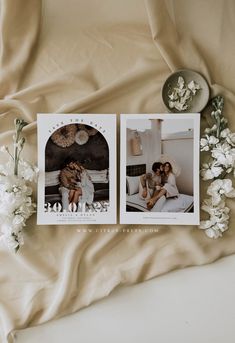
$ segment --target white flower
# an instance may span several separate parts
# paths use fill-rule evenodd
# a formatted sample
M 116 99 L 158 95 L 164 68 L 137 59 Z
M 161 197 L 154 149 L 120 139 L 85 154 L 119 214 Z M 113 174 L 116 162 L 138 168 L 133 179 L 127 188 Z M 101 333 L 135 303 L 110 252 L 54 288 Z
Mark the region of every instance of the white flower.
M 220 135 L 222 138 L 226 138 L 227 135 L 231 133 L 231 132 L 229 128 L 225 128 L 227 129 L 222 130 L 220 134 Z
M 204 181 L 218 177 L 223 171 L 223 169 L 222 167 L 217 165 L 216 162 L 211 162 L 213 163 L 205 163 L 202 165 L 201 174 L 202 177 Z
M 175 104 L 175 102 L 173 101 L 169 101 L 169 106 L 170 108 L 174 108 Z
M 206 235 L 211 238 L 217 238 L 222 236 L 222 233 L 228 229 L 229 215 L 228 216 L 229 211 L 230 211 L 228 207 L 225 206 L 225 202 L 223 201 L 222 201 L 216 206 L 213 205 L 212 199 L 205 199 L 201 209 L 210 214 L 210 219 L 205 221 L 201 221 L 199 228 L 205 230 Z
M 14 227 L 17 226 L 24 224 L 22 225 L 24 225 L 25 218 L 21 215 L 15 215 L 15 217 L 13 219 L 12 223 Z
M 216 239 L 222 236 L 222 233 L 214 220 L 207 220 L 205 221 L 201 221 L 199 228 L 205 230 L 206 235 L 210 238 L 212 238 Z
M 184 97 L 183 97 L 179 100 L 174 100 L 176 101 L 170 100 L 169 103 L 169 107 L 171 108 L 175 108 L 179 111 L 184 110 L 188 108 L 188 104 L 187 106 L 186 101 Z M 174 97 L 174 95 L 171 96 Z
M 206 133 L 204 134 L 211 134 L 213 131 L 215 133 L 217 130 L 217 125 L 215 124 L 210 128 L 206 128 L 204 132 Z
M 201 138 L 200 143 L 201 147 L 201 151 L 208 151 L 216 145 L 219 141 L 219 139 L 212 135 L 211 136 L 207 135 L 203 138 Z
M 177 95 L 176 92 L 173 91 L 170 95 L 169 93 L 169 99 L 172 100 L 176 100 L 177 99 Z
M 9 161 L 3 165 L 0 165 L 0 174 L 7 175 L 11 175 L 12 173 L 12 168 L 14 168 L 13 162 L 11 161 Z
M 208 136 L 208 141 L 209 145 L 216 145 L 219 141 L 219 139 L 212 135 L 210 136 Z
M 9 249 L 13 251 L 19 247 L 19 243 L 16 239 L 15 236 L 14 236 L 10 234 L 2 234 L 4 235 L 0 236 L 0 240 L 4 242 L 8 247 Z
M 210 151 L 211 162 L 202 164 L 201 175 L 204 180 L 217 179 L 211 183 L 207 190 L 207 194 L 212 198 L 204 200 L 201 209 L 209 214 L 208 220 L 202 221 L 200 225 L 200 228 L 205 230 L 206 235 L 211 238 L 217 238 L 222 236 L 223 232 L 228 229 L 230 208 L 226 207 L 225 201 L 226 197 L 231 198 L 235 198 L 235 190 L 230 179 L 223 179 L 224 175 L 233 172 L 233 176 L 235 177 L 235 133 L 231 132 L 229 128 L 227 128 L 227 121 L 222 114 L 224 101 L 222 97 L 218 96 L 212 100 L 213 111 L 211 113 L 212 120 L 216 123 L 210 128 L 206 128 L 204 137 L 200 140 L 201 151 Z
M 202 151 L 209 151 L 209 149 L 208 140 L 205 138 L 201 138 L 200 142 L 201 150 Z
M 199 88 L 201 87 L 194 81 L 192 81 L 187 84 L 185 84 L 185 79 L 181 76 L 179 76 L 177 81 L 177 85 L 170 91 L 172 92 L 168 94 L 169 101 L 168 104 L 170 108 L 175 108 L 179 111 L 181 111 L 186 110 L 189 106 L 189 104 L 192 100 L 192 96 L 194 96 Z
M 205 230 L 206 235 L 210 238 L 216 239 L 222 236 L 222 233 L 214 227 L 211 227 Z
M 219 226 L 224 227 L 225 223 L 228 223 L 229 219 L 229 214 L 230 210 L 229 208 L 225 206 L 225 202 L 223 201 L 220 202 L 217 206 L 213 206 L 212 201 L 211 199 L 207 199 L 205 200 L 204 200 L 201 209 L 209 214 L 210 214 L 210 221 L 213 223 L 209 226 L 217 224 Z
M 23 243 L 23 236 L 22 231 L 26 221 L 34 212 L 35 204 L 32 203 L 31 195 L 33 189 L 26 184 L 27 181 L 21 177 L 18 177 L 14 175 L 9 175 L 5 176 L 0 176 L 0 220 L 2 237 L 1 240 L 4 241 L 11 250 L 18 249 Z
M 198 89 L 199 90 L 201 87 L 196 82 L 192 80 L 192 81 L 188 83 L 187 87 L 191 90 L 191 92 L 195 95 Z
M 212 202 L 212 201 L 211 197 L 210 199 L 205 199 L 202 204 L 202 207 L 201 207 L 203 210 L 211 215 L 221 217 L 222 214 L 227 214 L 231 211 L 230 210 L 229 208 L 225 206 L 225 202 L 223 199 L 218 205 L 214 206 Z
M 15 133 L 13 137 L 15 151 L 14 152 L 14 156 L 12 156 L 7 146 L 0 147 L 0 152 L 8 153 L 9 157 L 9 162 L 0 165 L 0 241 L 5 242 L 9 249 L 17 251 L 24 242 L 22 232 L 27 220 L 35 211 L 36 206 L 32 201 L 31 197 L 32 193 L 32 188 L 28 186 L 28 182 L 37 181 L 38 168 L 23 160 L 19 160 L 20 154 L 25 142 L 25 138 L 20 136 L 22 129 L 27 124 L 23 120 L 17 119 L 15 121 Z
M 182 101 L 177 101 L 174 103 L 174 107 L 179 111 L 180 111 L 184 110 L 188 108 L 188 105 L 185 104 L 185 101 L 181 100 Z
M 235 158 L 235 149 L 233 148 L 232 148 L 227 142 L 222 144 L 217 144 L 217 146 L 211 151 L 212 153 L 212 157 L 216 159 L 218 164 L 225 166 L 227 168 L 232 167 L 234 166 Z
M 231 146 L 235 146 L 235 133 L 233 133 L 230 131 L 231 130 L 227 128 L 225 129 L 222 131 L 221 131 L 220 135 L 221 137 L 226 139 L 227 143 L 231 145 Z
M 212 197 L 212 203 L 214 206 L 218 205 L 221 200 L 223 197 L 227 197 L 231 198 L 235 197 L 235 190 L 232 186 L 232 181 L 229 179 L 218 179 L 214 181 L 213 181 L 208 188 L 207 193 L 209 195 Z
M 183 103 L 183 99 L 186 93 L 186 88 L 181 88 L 183 89 L 179 88 L 177 88 L 175 89 L 180 102 Z
M 199 228 L 202 229 L 206 230 L 207 229 L 211 227 L 215 224 L 215 221 L 211 220 L 207 220 L 205 221 L 201 221 L 200 224 Z
M 19 163 L 19 175 L 23 177 L 26 180 L 32 182 L 36 182 L 37 180 L 39 170 L 38 168 L 23 160 L 20 160 Z

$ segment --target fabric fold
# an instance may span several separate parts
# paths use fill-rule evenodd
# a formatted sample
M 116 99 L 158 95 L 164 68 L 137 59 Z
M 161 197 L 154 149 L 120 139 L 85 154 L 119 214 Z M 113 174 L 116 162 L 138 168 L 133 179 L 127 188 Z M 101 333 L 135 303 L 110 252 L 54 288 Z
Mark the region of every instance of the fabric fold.
M 231 33 L 234 29 L 234 2 L 229 0 L 194 1 L 148 0 L 144 4 L 142 0 L 118 1 L 102 0 L 102 9 L 97 1 L 73 1 L 71 9 L 65 0 L 48 0 L 42 2 L 38 0 L 1 0 L 0 91 L 0 145 L 10 144 L 14 118 L 20 116 L 29 123 L 23 131 L 27 141 L 23 157 L 33 162 L 37 161 L 36 112 L 81 113 L 166 113 L 161 98 L 161 90 L 163 83 L 171 71 L 180 68 L 191 68 L 204 74 L 212 88 L 212 95 L 222 94 L 225 98 L 225 115 L 234 131 L 235 121 L 233 113 L 235 88 L 233 77 L 235 70 L 233 58 L 235 51 Z M 209 263 L 235 252 L 235 232 L 234 201 L 229 200 L 228 204 L 231 210 L 230 230 L 225 233 L 223 238 L 216 241 L 211 240 L 195 227 L 141 225 L 77 226 L 37 226 L 35 215 L 29 220 L 25 233 L 25 246 L 15 255 L 11 253 L 1 243 L 0 248 L 0 324 L 1 342 L 13 342 L 13 330 L 35 326 L 74 312 L 111 293 L 115 287 L 141 282 L 178 268 Z M 206 125 L 207 110 L 202 115 L 202 128 Z M 201 195 L 205 196 L 205 184 L 201 182 Z M 0 154 L 0 163 L 5 162 Z
M 1 0 L 0 43 L 0 98 L 2 98 L 6 95 L 15 92 L 18 88 L 26 70 L 33 56 L 40 30 L 41 10 L 41 0 L 24 1 L 24 6 L 20 0 Z

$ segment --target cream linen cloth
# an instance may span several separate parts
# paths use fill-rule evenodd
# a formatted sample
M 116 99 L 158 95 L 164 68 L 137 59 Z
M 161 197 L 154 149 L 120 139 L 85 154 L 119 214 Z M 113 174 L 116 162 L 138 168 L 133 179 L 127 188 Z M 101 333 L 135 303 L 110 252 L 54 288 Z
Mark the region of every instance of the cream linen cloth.
M 235 130 L 235 65 L 234 61 L 235 47 L 233 34 L 235 30 L 235 2 L 231 0 L 180 0 L 174 1 L 155 0 L 144 2 L 140 0 L 87 0 L 45 0 L 1 0 L 0 43 L 0 144 L 7 144 L 11 141 L 14 117 L 20 116 L 30 123 L 24 130 L 28 142 L 23 156 L 36 163 L 36 112 L 85 113 L 152 113 L 165 111 L 161 98 L 161 86 L 171 71 L 180 68 L 191 68 L 205 75 L 212 89 L 212 95 L 221 94 L 226 98 L 225 112 L 230 124 L 231 129 Z M 9 252 L 5 246 L 0 245 L 0 320 L 1 342 L 12 342 L 12 330 L 33 326 L 76 311 L 107 295 L 117 286 L 138 283 L 177 268 L 208 263 L 235 252 L 234 216 L 231 216 L 230 230 L 220 240 L 211 240 L 195 227 L 159 227 L 159 233 L 149 232 L 154 226 L 63 226 L 52 227 L 36 226 L 34 216 L 28 223 L 28 228 L 25 232 L 25 246 L 16 255 Z M 119 232 L 101 232 L 105 229 L 120 228 Z M 228 203 L 234 215 L 235 204 L 232 199 Z M 142 232 L 129 232 L 133 229 L 142 229 Z

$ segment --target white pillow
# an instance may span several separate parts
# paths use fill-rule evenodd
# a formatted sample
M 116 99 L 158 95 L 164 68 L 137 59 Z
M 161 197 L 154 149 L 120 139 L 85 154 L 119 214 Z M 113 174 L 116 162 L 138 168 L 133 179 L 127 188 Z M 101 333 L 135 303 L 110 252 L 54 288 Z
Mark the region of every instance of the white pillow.
M 100 170 L 91 170 L 87 169 L 87 171 L 90 177 L 91 177 L 91 181 L 94 183 L 107 183 L 109 182 L 108 169 Z
M 126 176 L 127 184 L 127 189 L 128 195 L 131 195 L 135 194 L 139 192 L 139 188 L 140 176 Z
M 58 185 L 60 183 L 59 178 L 60 170 L 56 170 L 56 171 L 49 172 L 45 172 L 45 187 L 54 186 Z

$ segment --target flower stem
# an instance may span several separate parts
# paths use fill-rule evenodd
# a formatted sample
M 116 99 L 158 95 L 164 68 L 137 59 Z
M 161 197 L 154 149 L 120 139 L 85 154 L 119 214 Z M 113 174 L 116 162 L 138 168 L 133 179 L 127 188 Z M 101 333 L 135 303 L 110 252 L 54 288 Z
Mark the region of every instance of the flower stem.
M 23 127 L 27 125 L 27 124 L 24 120 L 20 119 L 15 119 L 15 133 L 13 137 L 14 141 L 14 156 L 13 154 L 14 162 L 14 175 L 17 176 L 18 176 L 18 168 L 20 152 L 22 151 L 24 143 L 24 138 L 20 139 L 21 134 Z M 20 146 L 18 146 L 21 142 L 20 150 L 19 147 Z
M 223 111 L 224 105 L 224 99 L 220 96 L 216 96 L 216 97 L 212 99 L 212 106 L 214 110 L 212 113 L 213 114 L 214 112 L 214 119 L 216 123 L 217 128 L 216 135 L 218 139 L 220 137 L 221 127 L 221 119 Z
M 19 130 L 17 130 L 15 135 L 14 144 L 14 175 L 17 176 L 18 174 L 18 144 L 17 146 L 19 139 Z
M 220 119 L 218 116 L 217 121 L 217 138 L 221 137 L 220 136 Z

